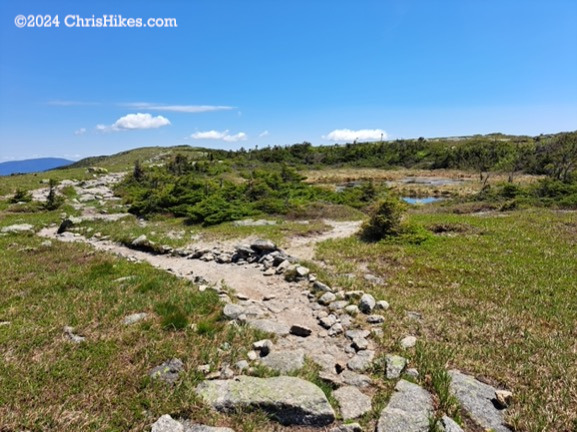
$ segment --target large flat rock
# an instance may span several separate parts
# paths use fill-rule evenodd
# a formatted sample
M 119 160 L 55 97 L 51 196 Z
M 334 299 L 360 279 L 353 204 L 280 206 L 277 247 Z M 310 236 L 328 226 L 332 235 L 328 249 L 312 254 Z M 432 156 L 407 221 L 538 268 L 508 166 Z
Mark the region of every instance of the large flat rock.
M 395 390 L 388 404 L 382 412 L 377 427 L 377 432 L 429 432 L 429 419 L 433 414 L 433 407 L 431 395 L 425 390 L 417 385 L 401 379 L 396 385 Z
M 455 396 L 463 408 L 469 415 L 473 421 L 483 428 L 487 429 L 491 429 L 495 432 L 510 432 L 509 428 L 505 426 L 505 410 L 498 410 L 493 403 L 495 396 L 495 388 L 457 370 L 449 371 L 452 381 L 450 387 L 451 391 Z
M 285 425 L 305 425 L 322 426 L 332 423 L 335 418 L 335 414 L 326 397 L 320 388 L 313 384 L 300 378 L 283 376 L 270 378 L 261 378 L 241 376 L 231 380 L 216 380 L 202 382 L 196 389 L 197 394 L 216 410 L 223 412 L 233 412 L 238 409 L 261 409 L 272 415 L 276 420 Z

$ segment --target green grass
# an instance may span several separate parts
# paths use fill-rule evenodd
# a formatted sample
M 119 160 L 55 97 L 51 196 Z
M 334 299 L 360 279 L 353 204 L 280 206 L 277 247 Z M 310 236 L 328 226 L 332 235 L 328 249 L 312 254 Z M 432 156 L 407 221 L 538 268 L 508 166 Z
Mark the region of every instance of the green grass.
M 200 378 L 195 369 L 197 365 L 208 363 L 217 368 L 224 362 L 232 364 L 242 358 L 260 334 L 244 327 L 224 327 L 217 295 L 209 290 L 201 293 L 191 284 L 144 264 L 132 263 L 93 251 L 87 246 L 54 242 L 52 247 L 41 247 L 42 238 L 21 234 L 0 236 L 0 287 L 0 320 L 12 322 L 0 330 L 0 430 L 62 431 L 140 431 L 164 413 L 176 413 L 209 424 L 230 425 L 230 420 L 210 412 L 194 397 L 194 389 Z M 179 357 L 185 364 L 185 371 L 174 388 L 147 378 L 150 369 L 173 357 Z M 75 326 L 76 332 L 86 337 L 85 343 L 73 344 L 63 336 L 63 326 Z M 150 319 L 125 327 L 121 322 L 125 316 L 137 312 L 149 312 Z M 169 307 L 176 307 L 184 322 L 176 323 Z M 226 341 L 232 347 L 224 353 L 217 350 Z M 33 215 L 45 221 L 47 215 Z M 128 280 L 116 281 L 130 275 Z M 196 324 L 197 330 L 187 324 Z
M 498 386 L 512 389 L 517 399 L 508 416 L 509 421 L 518 431 L 573 430 L 577 425 L 577 363 L 575 355 L 577 308 L 575 285 L 577 278 L 577 219 L 575 213 L 546 210 L 525 210 L 508 213 L 496 213 L 479 216 L 439 213 L 412 214 L 409 221 L 429 226 L 444 224 L 458 227 L 455 231 L 436 236 L 419 245 L 386 242 L 365 243 L 356 238 L 328 241 L 320 245 L 317 257 L 332 266 L 330 271 L 319 269 L 320 276 L 338 286 L 340 273 L 355 272 L 358 277 L 348 282 L 347 288 L 368 289 L 358 266 L 385 279 L 385 286 L 373 288 L 373 294 L 391 303 L 382 349 L 388 352 L 398 351 L 397 341 L 408 333 L 416 334 L 426 345 L 425 353 L 412 359 L 416 367 L 434 372 L 437 368 L 429 366 L 439 363 L 431 357 L 436 351 L 452 353 L 444 366 L 454 367 L 484 378 Z M 424 317 L 422 324 L 405 317 L 406 310 L 420 311 Z M 443 392 L 443 376 L 431 377 L 430 388 Z M 439 394 L 448 407 L 452 404 L 443 394 Z

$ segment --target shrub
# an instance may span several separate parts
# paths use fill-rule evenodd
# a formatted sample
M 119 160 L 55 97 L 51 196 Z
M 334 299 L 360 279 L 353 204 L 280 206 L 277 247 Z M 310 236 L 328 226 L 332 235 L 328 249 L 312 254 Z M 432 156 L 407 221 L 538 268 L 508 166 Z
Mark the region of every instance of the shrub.
M 371 208 L 369 221 L 364 224 L 361 233 L 362 238 L 369 241 L 377 241 L 392 236 L 398 235 L 401 231 L 401 223 L 402 217 L 406 209 L 406 205 L 396 197 L 390 196 L 379 201 Z
M 64 197 L 57 194 L 56 189 L 57 183 L 54 179 L 50 179 L 49 186 L 49 191 L 46 202 L 44 204 L 45 210 L 55 210 L 59 208 L 64 202 Z
M 17 189 L 14 195 L 10 200 L 11 203 L 28 202 L 29 202 L 33 199 L 32 198 L 31 194 L 27 191 L 21 189 Z

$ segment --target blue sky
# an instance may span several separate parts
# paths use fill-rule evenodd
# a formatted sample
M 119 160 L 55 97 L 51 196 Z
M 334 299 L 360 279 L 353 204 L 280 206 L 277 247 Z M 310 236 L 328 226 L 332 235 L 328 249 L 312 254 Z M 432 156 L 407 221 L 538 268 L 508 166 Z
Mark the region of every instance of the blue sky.
M 62 1 L 19 1 L 0 4 L 0 160 L 53 156 L 75 159 L 91 155 L 108 154 L 140 146 L 169 146 L 181 144 L 219 148 L 249 148 L 309 141 L 316 145 L 364 139 L 429 137 L 498 132 L 533 135 L 577 129 L 577 2 L 573 0 L 378 0 L 300 0 Z M 65 20 L 74 25 L 76 19 L 114 15 L 126 18 L 175 18 L 177 28 L 124 28 L 66 27 Z M 14 17 L 21 15 L 59 15 L 59 28 L 17 28 Z

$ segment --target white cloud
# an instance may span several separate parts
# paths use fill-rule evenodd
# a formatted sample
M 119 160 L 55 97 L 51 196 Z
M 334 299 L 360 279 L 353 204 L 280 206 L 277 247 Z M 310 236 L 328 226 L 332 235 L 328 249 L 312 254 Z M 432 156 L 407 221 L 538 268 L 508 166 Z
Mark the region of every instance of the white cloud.
M 387 138 L 387 132 L 381 129 L 362 129 L 358 130 L 344 129 L 336 129 L 331 132 L 327 135 L 322 137 L 323 139 L 335 141 L 339 142 L 368 141 L 373 141 Z
M 171 124 L 169 120 L 162 116 L 158 116 L 154 117 L 150 114 L 136 113 L 138 114 L 129 114 L 120 118 L 113 124 L 109 126 L 100 124 L 96 126 L 97 131 L 105 132 L 126 130 L 149 129 L 158 128 L 169 125 Z
M 81 128 L 77 130 L 74 132 L 74 136 L 75 135 L 79 136 L 85 134 L 87 130 L 85 129 L 87 128 Z
M 217 111 L 228 110 L 234 109 L 234 107 L 228 106 L 200 105 L 171 105 L 157 104 L 145 102 L 136 102 L 132 103 L 128 103 L 120 104 L 121 106 L 125 106 L 137 109 L 147 110 L 164 111 L 174 112 L 191 113 L 197 113 Z
M 229 134 L 229 130 L 221 131 L 212 130 L 208 131 L 196 132 L 189 136 L 193 139 L 201 139 L 222 140 L 227 142 L 231 142 L 244 141 L 248 138 L 245 132 L 240 132 L 233 135 Z
M 267 130 L 266 130 L 262 132 L 257 136 L 261 137 L 264 137 L 269 135 L 269 131 Z

